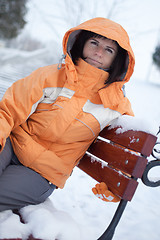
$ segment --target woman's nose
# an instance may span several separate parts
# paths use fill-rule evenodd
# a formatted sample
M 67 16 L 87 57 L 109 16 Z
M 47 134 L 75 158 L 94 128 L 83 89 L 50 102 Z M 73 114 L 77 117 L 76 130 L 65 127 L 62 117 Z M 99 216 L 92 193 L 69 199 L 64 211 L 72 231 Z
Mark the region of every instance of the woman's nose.
M 99 46 L 98 46 L 96 50 L 96 54 L 99 56 L 102 56 L 103 54 L 103 48 Z

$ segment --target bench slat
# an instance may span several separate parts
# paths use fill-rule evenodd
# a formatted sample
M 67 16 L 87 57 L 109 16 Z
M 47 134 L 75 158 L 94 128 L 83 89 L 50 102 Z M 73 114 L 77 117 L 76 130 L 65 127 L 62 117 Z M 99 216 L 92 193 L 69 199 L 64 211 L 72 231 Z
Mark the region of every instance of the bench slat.
M 142 177 L 144 170 L 147 164 L 147 159 L 138 155 L 137 153 L 129 151 L 128 149 L 124 148 L 122 148 L 119 144 L 118 146 L 112 143 L 104 142 L 102 138 L 102 140 L 98 139 L 97 141 L 92 144 L 88 150 L 90 153 L 103 160 L 109 164 L 111 166 L 119 169 L 131 175 L 136 178 Z
M 118 127 L 113 129 L 105 128 L 99 135 L 96 140 L 91 145 L 81 160 L 78 167 L 94 179 L 99 182 L 105 182 L 111 192 L 121 197 L 121 200 L 111 222 L 106 230 L 99 239 L 112 239 L 114 234 L 115 229 L 123 213 L 127 203 L 127 201 L 131 201 L 134 194 L 138 185 L 137 178 L 141 178 L 144 173 L 146 169 L 147 161 L 147 157 L 151 154 L 154 147 L 156 143 L 157 137 L 153 135 L 146 132 L 129 130 L 124 132 L 119 133 L 119 128 L 122 127 Z
M 97 181 L 100 182 L 105 182 L 110 190 L 115 194 L 119 196 L 125 200 L 130 201 L 131 201 L 132 197 L 133 196 L 138 184 L 139 183 L 135 180 L 126 176 L 118 171 L 115 170 L 106 165 L 107 166 L 102 166 L 102 163 L 98 161 L 94 161 L 91 157 L 86 154 L 85 154 L 83 158 L 78 165 L 78 167 L 89 175 Z
M 104 128 L 99 135 L 114 142 L 115 143 L 119 144 L 132 150 L 142 153 L 142 155 L 147 156 L 149 156 L 151 153 L 154 146 L 156 142 L 157 137 L 151 134 L 145 132 L 139 131 L 128 130 L 128 131 L 121 133 L 117 133 L 117 129 L 121 128 L 119 127 L 111 129 L 107 128 Z

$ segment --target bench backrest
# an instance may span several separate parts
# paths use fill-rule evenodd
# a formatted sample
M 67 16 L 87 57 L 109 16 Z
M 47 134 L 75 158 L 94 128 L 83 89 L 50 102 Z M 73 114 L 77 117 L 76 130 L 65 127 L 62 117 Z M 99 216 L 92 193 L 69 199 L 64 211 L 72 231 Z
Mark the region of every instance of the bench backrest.
M 99 182 L 105 182 L 110 190 L 115 194 L 125 200 L 130 201 L 134 194 L 138 184 L 137 179 L 142 177 L 144 170 L 147 164 L 147 158 L 151 153 L 156 142 L 156 136 L 145 132 L 129 130 L 121 133 L 118 133 L 119 128 L 115 128 L 111 129 L 106 127 L 100 134 L 93 144 L 90 146 L 88 150 L 79 163 L 78 167 Z

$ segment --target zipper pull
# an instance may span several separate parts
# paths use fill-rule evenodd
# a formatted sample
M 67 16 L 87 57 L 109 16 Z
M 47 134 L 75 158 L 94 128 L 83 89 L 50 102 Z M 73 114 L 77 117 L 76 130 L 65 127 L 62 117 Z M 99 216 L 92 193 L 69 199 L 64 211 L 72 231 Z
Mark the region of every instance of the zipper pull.
M 62 54 L 62 56 L 59 61 L 57 68 L 58 70 L 61 69 L 63 60 L 65 60 L 66 56 L 67 55 Z

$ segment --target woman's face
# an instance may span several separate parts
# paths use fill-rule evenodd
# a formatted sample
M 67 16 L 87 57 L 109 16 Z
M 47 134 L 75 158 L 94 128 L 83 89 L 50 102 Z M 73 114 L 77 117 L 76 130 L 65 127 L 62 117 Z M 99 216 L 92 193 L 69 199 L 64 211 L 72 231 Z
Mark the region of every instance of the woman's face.
M 108 69 L 109 69 L 111 65 L 117 54 L 118 48 L 117 44 L 113 41 L 111 39 L 94 37 L 89 39 L 88 39 L 85 44 L 83 50 L 83 56 L 85 61 L 91 65 L 97 68 Z

